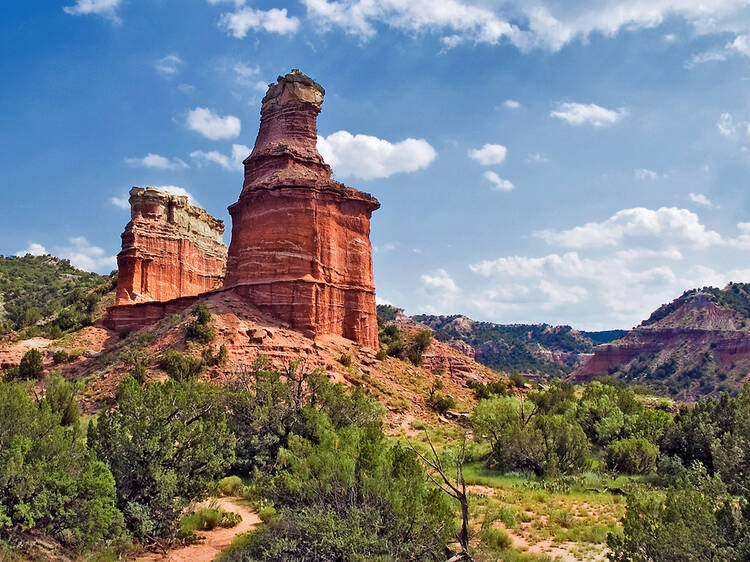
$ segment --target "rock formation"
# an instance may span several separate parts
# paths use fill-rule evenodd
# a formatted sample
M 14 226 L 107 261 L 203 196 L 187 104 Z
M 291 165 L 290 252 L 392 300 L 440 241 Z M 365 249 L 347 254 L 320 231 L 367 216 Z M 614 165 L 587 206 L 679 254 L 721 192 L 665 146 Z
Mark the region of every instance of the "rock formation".
M 243 189 L 238 202 L 229 207 L 233 225 L 225 284 L 259 308 L 312 337 L 326 334 L 341 335 L 371 349 L 378 349 L 378 334 L 372 263 L 372 249 L 369 237 L 371 213 L 380 206 L 375 198 L 331 179 L 331 170 L 317 151 L 316 119 L 323 101 L 324 89 L 296 69 L 270 86 L 262 104 L 260 128 L 252 154 L 244 161 L 245 175 Z
M 224 278 L 227 251 L 222 239 L 225 224 L 200 208 L 190 205 L 187 197 L 174 195 L 155 188 L 134 188 L 130 191 L 131 219 L 122 235 L 122 250 L 118 256 L 119 272 L 116 299 L 116 305 L 123 305 L 155 301 L 162 302 L 181 297 L 197 295 L 220 287 Z
M 744 312 L 750 285 L 731 284 L 721 291 L 711 288 L 690 291 L 654 312 L 651 317 L 616 341 L 596 347 L 593 354 L 569 377 L 576 382 L 585 382 L 604 375 L 613 374 L 628 381 L 654 385 L 667 390 L 674 395 L 692 399 L 720 390 L 739 389 L 750 376 L 750 317 Z

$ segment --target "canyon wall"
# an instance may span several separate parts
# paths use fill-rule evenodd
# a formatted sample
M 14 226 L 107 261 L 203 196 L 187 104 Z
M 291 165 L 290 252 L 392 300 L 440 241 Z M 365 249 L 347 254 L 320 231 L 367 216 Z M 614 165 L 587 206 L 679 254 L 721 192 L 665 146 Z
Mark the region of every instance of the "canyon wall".
M 226 267 L 227 250 L 222 240 L 225 225 L 200 208 L 190 205 L 187 197 L 173 195 L 165 191 L 154 188 L 135 188 L 130 191 L 131 219 L 122 235 L 122 250 L 117 257 L 119 271 L 116 298 L 116 305 L 125 305 L 155 301 L 162 302 L 182 297 L 198 295 L 215 289 L 222 285 Z

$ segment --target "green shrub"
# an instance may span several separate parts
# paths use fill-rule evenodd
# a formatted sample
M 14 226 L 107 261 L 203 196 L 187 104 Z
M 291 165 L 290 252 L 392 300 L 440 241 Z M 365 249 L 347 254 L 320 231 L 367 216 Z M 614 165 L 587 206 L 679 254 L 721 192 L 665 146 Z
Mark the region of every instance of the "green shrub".
M 630 474 L 646 474 L 655 470 L 659 454 L 659 448 L 644 438 L 630 438 L 613 442 L 608 448 L 606 454 L 606 460 L 607 468 L 615 472 L 620 472 Z
M 69 354 L 63 350 L 56 350 L 53 355 L 53 362 L 56 364 L 66 363 L 70 358 Z
M 515 387 L 520 388 L 524 388 L 527 383 L 528 385 L 528 379 L 519 373 L 512 373 L 509 377 L 510 383 Z
M 223 556 L 223 560 L 359 560 L 363 559 L 430 560 L 442 556 L 445 545 L 454 536 L 455 526 L 454 508 L 450 498 L 431 484 L 414 452 L 403 445 L 387 440 L 379 422 L 360 426 L 342 420 L 338 430 L 326 410 L 306 409 L 306 415 L 315 425 L 306 429 L 307 434 L 316 436 L 312 441 L 298 434 L 290 436 L 287 447 L 279 451 L 276 465 L 280 470 L 263 481 L 264 493 L 279 511 L 243 542 L 242 551 L 233 550 Z M 330 412 L 339 415 L 338 406 Z
M 489 398 L 492 396 L 506 396 L 508 391 L 507 386 L 503 381 L 495 381 L 484 384 L 472 381 L 468 381 L 466 386 L 472 390 L 477 400 Z
M 267 523 L 275 518 L 277 514 L 277 510 L 271 505 L 267 505 L 260 509 L 258 513 L 259 518 L 265 523 Z
M 387 345 L 387 355 L 393 357 L 399 357 L 403 354 L 406 349 L 406 344 L 401 340 L 395 340 Z
M 214 354 L 210 347 L 203 350 L 201 355 L 204 364 L 208 366 L 217 366 L 223 364 L 226 360 L 228 353 L 226 346 L 223 343 L 219 348 L 219 350 Z
M 517 525 L 517 521 L 516 517 L 517 513 L 515 509 L 505 506 L 503 506 L 500 510 L 498 519 L 504 524 L 506 528 L 513 528 Z
M 135 350 L 123 352 L 120 357 L 122 361 L 123 361 L 131 367 L 130 375 L 141 384 L 145 382 L 147 374 L 147 365 L 150 360 L 149 354 L 142 350 L 138 349 Z
M 200 359 L 196 359 L 181 353 L 177 350 L 169 349 L 165 353 L 161 360 L 160 365 L 163 370 L 173 378 L 177 380 L 184 381 L 198 376 L 203 368 L 203 361 Z
M 214 329 L 211 325 L 211 316 L 210 312 L 206 306 L 202 304 L 197 304 L 192 308 L 192 313 L 195 317 L 195 320 L 189 324 L 186 333 L 186 339 L 204 344 L 207 344 L 213 341 L 215 337 L 215 333 Z
M 32 349 L 24 354 L 19 365 L 18 373 L 18 377 L 23 380 L 40 379 L 43 372 L 42 354 L 36 349 Z
M 479 536 L 481 541 L 492 548 L 499 549 L 504 549 L 512 546 L 512 540 L 506 531 L 500 528 L 494 527 L 487 527 L 480 530 Z
M 228 476 L 218 481 L 217 490 L 218 494 L 222 496 L 235 496 L 239 495 L 243 487 L 243 483 L 240 477 L 236 476 Z
M 211 319 L 211 313 L 205 305 L 201 304 L 196 304 L 193 308 L 191 312 L 196 318 L 197 322 L 201 324 L 206 325 L 210 323 Z
M 351 367 L 352 363 L 352 358 L 351 354 L 342 354 L 337 360 L 342 366 L 347 367 Z
M 142 387 L 133 378 L 127 378 L 119 388 L 116 407 L 91 421 L 88 428 L 88 443 L 100 459 L 108 464 L 116 480 L 118 505 L 123 512 L 129 529 L 139 539 L 149 541 L 161 538 L 170 539 L 176 532 L 180 513 L 189 504 L 204 497 L 220 475 L 224 474 L 234 460 L 235 439 L 227 426 L 220 389 L 191 380 L 181 383 L 171 380 L 161 383 L 155 382 Z
M 562 527 L 567 529 L 571 528 L 574 524 L 574 518 L 572 514 L 568 511 L 564 510 L 554 510 L 550 516 L 550 521 Z
M 453 398 L 446 396 L 439 392 L 445 386 L 440 378 L 436 378 L 431 387 L 427 402 L 428 406 L 439 413 L 444 413 L 449 410 L 455 408 L 455 401 Z
M 385 345 L 381 345 L 381 346 L 375 357 L 376 357 L 377 360 L 381 361 L 385 360 L 388 356 L 386 347 Z
M 16 383 L 0 383 L 0 540 L 19 540 L 30 531 L 50 535 L 65 546 L 77 550 L 120 535 L 124 518 L 115 506 L 115 482 L 109 469 L 88 449 L 79 425 L 75 423 L 63 424 L 66 413 L 57 406 L 59 400 L 49 393 L 42 401 L 32 400 L 24 386 Z M 68 383 L 53 378 L 52 383 L 58 387 Z
M 186 332 L 186 337 L 188 340 L 195 341 L 202 344 L 207 344 L 212 342 L 215 337 L 215 332 L 212 326 L 200 323 L 198 321 L 194 321 L 188 325 Z
M 52 372 L 48 378 L 46 393 L 44 399 L 49 406 L 51 411 L 60 416 L 60 424 L 64 426 L 72 426 L 79 420 L 80 414 L 80 409 L 76 399 L 76 395 L 79 389 L 76 385 L 67 381 L 57 372 Z
M 188 536 L 196 531 L 210 531 L 217 527 L 228 528 L 234 527 L 242 521 L 242 517 L 238 514 L 233 512 L 228 512 L 224 509 L 207 507 L 183 516 L 180 521 L 180 533 Z
M 137 338 L 137 341 L 139 345 L 143 346 L 147 345 L 151 343 L 155 340 L 156 335 L 154 331 L 146 331 L 139 334 Z
M 456 404 L 454 399 L 452 397 L 446 396 L 438 392 L 435 392 L 429 397 L 427 402 L 429 407 L 436 411 L 440 413 L 444 413 L 455 408 Z

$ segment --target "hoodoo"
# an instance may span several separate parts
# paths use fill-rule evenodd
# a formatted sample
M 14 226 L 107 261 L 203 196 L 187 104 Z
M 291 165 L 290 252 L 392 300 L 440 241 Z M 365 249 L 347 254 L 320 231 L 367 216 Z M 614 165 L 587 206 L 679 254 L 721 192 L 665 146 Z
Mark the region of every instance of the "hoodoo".
M 169 300 L 181 297 L 198 295 L 221 287 L 225 273 L 227 249 L 222 240 L 224 223 L 210 215 L 204 210 L 189 204 L 187 197 L 173 195 L 165 191 L 154 188 L 136 188 L 130 191 L 131 219 L 122 235 L 122 250 L 118 256 L 118 281 L 116 297 L 116 305 Z
M 369 237 L 371 213 L 380 207 L 376 198 L 331 179 L 331 169 L 318 153 L 316 119 L 320 111 L 325 92 L 321 86 L 295 69 L 270 87 L 262 103 L 260 128 L 252 154 L 244 161 L 245 175 L 243 189 L 237 203 L 229 207 L 233 225 L 224 287 L 233 289 L 255 305 L 310 336 L 329 334 L 340 335 L 373 349 L 378 349 L 378 334 L 372 262 L 372 249 Z

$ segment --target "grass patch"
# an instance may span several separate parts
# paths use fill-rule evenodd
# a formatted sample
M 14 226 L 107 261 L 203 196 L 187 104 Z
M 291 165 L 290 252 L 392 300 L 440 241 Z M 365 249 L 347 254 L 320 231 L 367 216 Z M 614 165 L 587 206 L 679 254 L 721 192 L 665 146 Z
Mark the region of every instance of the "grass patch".
M 235 526 L 241 522 L 242 517 L 238 514 L 218 508 L 207 507 L 188 514 L 184 515 L 180 521 L 180 532 L 184 535 L 189 535 L 198 531 L 209 531 L 219 527 L 230 528 Z

